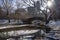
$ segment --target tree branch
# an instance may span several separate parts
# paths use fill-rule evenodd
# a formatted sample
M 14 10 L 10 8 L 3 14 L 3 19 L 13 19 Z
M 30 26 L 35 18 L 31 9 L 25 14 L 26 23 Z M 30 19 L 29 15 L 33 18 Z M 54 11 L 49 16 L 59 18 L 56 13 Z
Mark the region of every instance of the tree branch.
M 24 0 L 22 1 L 29 6 L 32 6 L 28 4 L 24 1 Z

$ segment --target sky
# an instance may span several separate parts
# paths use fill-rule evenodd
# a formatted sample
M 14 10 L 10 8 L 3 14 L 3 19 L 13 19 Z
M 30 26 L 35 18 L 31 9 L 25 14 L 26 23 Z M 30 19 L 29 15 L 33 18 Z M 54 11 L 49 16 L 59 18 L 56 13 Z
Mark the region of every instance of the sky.
M 20 7 L 25 8 L 29 6 L 27 5 L 28 4 L 30 4 L 32 7 L 33 5 L 29 3 L 29 1 L 28 0 L 24 0 L 28 2 L 27 3 L 27 4 L 26 5 L 22 0 L 18 0 L 20 1 L 17 0 L 17 2 L 20 3 Z M 12 4 L 14 5 L 11 5 L 15 8 L 17 8 L 16 5 L 17 7 L 16 3 L 16 0 L 9 0 L 10 2 L 14 2 Z M 0 6 L 2 2 L 1 0 L 0 0 Z M 32 0 L 31 3 L 33 3 Z M 34 0 L 36 1 L 38 0 Z
M 2 3 L 2 1 L 0 0 L 0 6 Z
M 25 8 L 29 6 L 26 4 L 21 0 L 19 0 L 19 1 L 17 0 L 17 2 L 20 3 L 20 8 Z M 16 10 L 16 8 L 17 10 L 16 0 L 8 0 L 13 3 L 12 4 L 13 10 Z M 0 6 L 2 6 L 2 0 L 0 0 Z M 28 1 L 27 3 L 29 3 Z M 31 4 L 30 3 L 30 5 L 31 5 Z
M 17 1 L 19 4 L 20 2 L 20 8 L 25 8 L 29 6 L 26 4 L 21 0 Z M 16 10 L 17 6 L 16 8 L 17 5 L 16 4 L 16 0 L 13 0 L 13 6 Z
M 20 3 L 20 6 L 19 6 L 20 8 L 26 8 L 26 7 L 29 7 L 27 4 L 29 4 L 30 6 L 34 6 L 32 5 L 34 3 L 31 1 L 31 3 L 28 0 L 25 0 L 27 2 L 27 4 L 23 2 L 22 0 L 9 0 L 10 2 L 12 2 L 12 7 L 13 7 L 13 9 L 17 9 L 16 1 L 17 1 L 17 3 Z M 1 0 L 0 0 L 0 6 L 2 2 L 1 2 Z M 45 7 L 46 4 L 43 4 L 44 6 Z M 49 2 L 49 4 L 52 4 Z M 44 9 L 43 6 L 42 9 Z M 37 1 L 37 0 L 34 1 Z M 32 4 L 31 3 L 32 3 Z M 50 6 L 50 5 L 49 5 Z

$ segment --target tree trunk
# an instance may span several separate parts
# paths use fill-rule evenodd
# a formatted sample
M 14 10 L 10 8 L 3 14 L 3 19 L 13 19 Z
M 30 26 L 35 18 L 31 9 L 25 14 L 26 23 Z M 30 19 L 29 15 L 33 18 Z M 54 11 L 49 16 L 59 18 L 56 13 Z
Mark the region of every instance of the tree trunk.
M 9 23 L 10 23 L 9 12 L 7 8 L 7 18 Z

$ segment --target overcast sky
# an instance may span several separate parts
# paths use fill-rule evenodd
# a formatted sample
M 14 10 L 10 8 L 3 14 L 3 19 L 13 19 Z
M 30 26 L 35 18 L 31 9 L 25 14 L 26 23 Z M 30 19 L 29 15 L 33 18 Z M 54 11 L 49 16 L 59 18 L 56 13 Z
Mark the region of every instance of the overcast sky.
M 12 5 L 15 9 L 17 5 L 16 5 L 16 0 L 10 0 L 11 3 L 12 1 Z M 20 4 L 21 7 L 24 3 L 20 0 L 18 1 L 18 0 L 17 1 L 17 2 L 21 3 Z M 2 0 L 0 0 L 0 6 L 2 6 Z M 25 4 L 24 6 L 26 6 Z
M 8 1 L 13 2 L 12 5 L 14 8 L 18 8 L 15 6 L 17 6 L 16 3 L 16 1 L 19 3 L 20 3 L 20 7 L 25 8 L 29 6 L 27 4 L 29 4 L 32 6 L 34 5 L 30 4 L 33 3 L 31 0 L 31 3 L 28 2 L 30 1 L 26 0 L 25 0 L 27 3 L 26 5 L 22 0 L 10 0 Z M 1 0 L 0 0 L 0 6 L 2 2 Z M 36 1 L 37 0 L 35 0 L 35 1 Z

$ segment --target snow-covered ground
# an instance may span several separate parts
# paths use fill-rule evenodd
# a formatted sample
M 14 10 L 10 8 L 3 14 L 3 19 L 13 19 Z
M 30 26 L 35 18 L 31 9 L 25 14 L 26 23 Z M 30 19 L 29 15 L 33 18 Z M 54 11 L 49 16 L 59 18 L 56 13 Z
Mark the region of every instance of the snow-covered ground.
M 23 24 L 23 21 L 21 20 L 16 20 L 12 19 L 11 18 L 10 23 L 7 21 L 9 20 L 0 20 L 0 25 L 5 24 L 3 25 L 7 24 Z
M 50 31 L 50 33 L 47 33 L 46 36 L 51 38 L 58 39 L 60 40 L 60 21 L 50 21 L 47 25 L 51 27 L 53 30 Z
M 7 24 L 8 22 L 8 20 L 0 20 L 0 24 Z
M 47 25 L 49 26 L 54 30 L 60 30 L 60 21 L 50 21 Z

